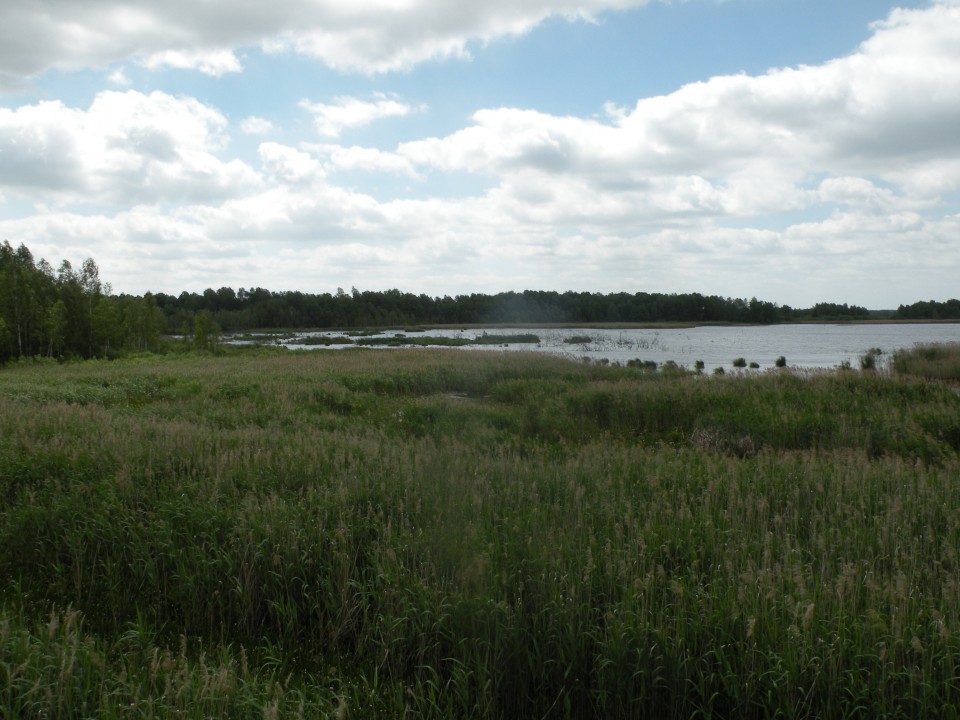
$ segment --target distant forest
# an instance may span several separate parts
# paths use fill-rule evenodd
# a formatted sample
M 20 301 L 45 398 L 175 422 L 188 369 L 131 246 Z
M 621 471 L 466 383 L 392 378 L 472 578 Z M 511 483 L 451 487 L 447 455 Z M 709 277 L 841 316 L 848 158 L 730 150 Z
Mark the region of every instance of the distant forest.
M 8 241 L 0 245 L 0 363 L 20 357 L 111 357 L 128 352 L 161 350 L 164 335 L 180 335 L 199 348 L 213 345 L 220 333 L 282 328 L 344 328 L 393 326 L 486 324 L 707 322 L 767 324 L 796 321 L 836 321 L 873 319 L 960 320 L 960 300 L 919 302 L 887 312 L 871 311 L 855 305 L 820 303 L 804 310 L 752 298 L 748 300 L 698 294 L 610 293 L 531 291 L 433 297 L 392 290 L 312 294 L 294 291 L 272 292 L 262 288 L 232 290 L 228 287 L 198 293 L 127 295 L 113 295 L 92 258 L 84 261 L 78 271 L 65 259 L 56 270 L 45 260 L 35 261 L 25 244 L 14 249 Z

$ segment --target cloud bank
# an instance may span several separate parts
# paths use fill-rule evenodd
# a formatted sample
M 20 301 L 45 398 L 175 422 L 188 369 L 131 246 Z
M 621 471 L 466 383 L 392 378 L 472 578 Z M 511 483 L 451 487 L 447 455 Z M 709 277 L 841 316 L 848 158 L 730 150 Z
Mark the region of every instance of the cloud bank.
M 916 300 L 919 290 L 955 294 L 955 273 L 960 261 L 960 1 L 942 0 L 919 10 L 896 10 L 872 27 L 872 36 L 851 54 L 823 64 L 712 78 L 625 107 L 608 105 L 589 118 L 510 107 L 478 108 L 457 131 L 382 148 L 338 144 L 347 131 L 430 109 L 393 93 L 301 101 L 299 109 L 314 125 L 317 142 L 261 141 L 254 160 L 231 155 L 232 135 L 258 136 L 281 130 L 259 117 L 228 119 L 217 107 L 192 97 L 124 90 L 102 90 L 86 108 L 45 101 L 0 111 L 0 195 L 9 202 L 34 204 L 36 209 L 0 219 L 0 235 L 58 258 L 73 251 L 96 256 L 106 276 L 127 291 L 200 289 L 215 284 L 313 290 L 352 285 L 444 293 L 532 288 L 714 292 L 734 296 L 753 295 L 796 305 L 827 299 L 883 307 Z M 247 42 L 312 54 L 331 65 L 370 72 L 409 66 L 428 57 L 464 54 L 470 40 L 523 32 L 552 14 L 586 17 L 629 2 L 479 3 L 462 16 L 440 3 L 289 3 L 268 17 L 259 3 L 234 4 L 170 2 L 131 7 L 122 3 L 7 3 L 0 12 L 0 28 L 35 28 L 39 42 L 9 46 L 0 29 L 0 72 L 18 79 L 57 65 L 105 64 L 136 55 L 146 63 L 184 64 L 214 74 L 239 70 L 233 48 Z M 459 193 L 430 191 L 465 176 L 479 181 L 483 190 Z M 382 179 L 388 190 L 372 191 L 354 181 L 357 173 Z
M 311 56 L 334 68 L 369 73 L 407 69 L 427 59 L 467 55 L 469 43 L 525 33 L 550 16 L 588 19 L 601 12 L 643 5 L 647 0 L 493 0 L 481 3 L 455 3 L 442 0 L 351 0 L 350 4 L 331 0 L 290 0 L 280 3 L 265 3 L 254 0 L 141 0 L 137 2 L 110 0 L 33 0 L 0 3 L 0 84 L 11 85 L 52 68 L 71 70 L 86 67 L 103 67 L 135 57 L 148 67 L 194 68 L 213 77 L 242 70 L 238 48 L 258 46 L 273 52 L 291 51 Z

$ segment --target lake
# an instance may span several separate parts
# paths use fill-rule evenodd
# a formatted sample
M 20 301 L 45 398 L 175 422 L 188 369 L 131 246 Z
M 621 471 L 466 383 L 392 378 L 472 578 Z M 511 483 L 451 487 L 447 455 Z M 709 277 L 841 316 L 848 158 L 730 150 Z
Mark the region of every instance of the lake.
M 881 350 L 880 364 L 895 351 L 921 344 L 940 342 L 960 342 L 960 324 L 946 323 L 921 324 L 795 324 L 760 326 L 704 326 L 684 328 L 630 329 L 564 328 L 495 328 L 452 330 L 433 329 L 422 331 L 389 330 L 373 336 L 398 339 L 426 336 L 471 339 L 486 333 L 492 335 L 536 334 L 541 340 L 540 344 L 512 343 L 501 345 L 464 346 L 461 350 L 539 351 L 625 364 L 631 359 L 660 363 L 671 361 L 691 369 L 698 359 L 704 362 L 708 371 L 716 367 L 731 368 L 735 358 L 757 363 L 762 368 L 774 368 L 777 357 L 784 356 L 789 367 L 812 368 L 834 368 L 847 361 L 854 368 L 859 367 L 860 357 L 873 347 Z M 331 349 L 352 347 L 348 345 L 315 346 L 298 343 L 299 338 L 322 336 L 343 336 L 343 331 L 300 333 L 297 338 L 282 343 L 290 348 Z

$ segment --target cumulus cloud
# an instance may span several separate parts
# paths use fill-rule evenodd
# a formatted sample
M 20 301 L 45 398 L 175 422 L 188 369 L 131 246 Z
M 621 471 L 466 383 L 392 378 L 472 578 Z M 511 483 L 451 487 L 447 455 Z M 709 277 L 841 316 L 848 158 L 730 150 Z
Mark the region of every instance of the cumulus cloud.
M 312 184 L 323 179 L 325 174 L 322 167 L 318 161 L 308 154 L 299 150 L 276 143 L 262 143 L 259 148 L 259 153 L 265 172 L 275 181 L 283 185 L 295 185 Z
M 268 120 L 254 116 L 248 116 L 241 121 L 240 128 L 242 133 L 252 135 L 265 135 L 271 132 L 274 128 L 273 124 Z
M 332 171 L 350 171 L 357 170 L 361 171 L 397 174 L 419 180 L 423 179 L 423 175 L 417 172 L 413 163 L 407 158 L 395 153 L 383 151 L 375 148 L 356 146 L 347 147 L 331 144 L 322 144 L 304 143 L 302 147 L 322 158 L 328 168 Z
M 942 0 L 922 9 L 895 11 L 873 27 L 873 36 L 849 55 L 823 64 L 706 79 L 626 106 L 607 105 L 599 117 L 560 116 L 529 109 L 494 107 L 475 110 L 465 128 L 388 148 L 339 145 L 335 138 L 380 119 L 405 117 L 417 108 L 391 95 L 302 103 L 327 143 L 261 142 L 251 165 L 229 157 L 228 119 L 218 110 L 193 98 L 131 92 L 101 93 L 87 109 L 46 102 L 0 111 L 0 190 L 5 196 L 52 203 L 52 211 L 0 222 L 0 235 L 44 247 L 45 238 L 65 236 L 86 255 L 121 254 L 101 262 L 105 277 L 129 267 L 186 268 L 170 291 L 216 283 L 308 289 L 331 285 L 389 288 L 413 278 L 430 292 L 491 291 L 532 287 L 696 291 L 764 297 L 794 304 L 836 297 L 837 286 L 850 294 L 837 300 L 888 307 L 894 282 L 875 282 L 908 269 L 922 274 L 924 287 L 955 288 L 960 178 L 960 0 Z M 295 30 L 274 25 L 271 36 L 342 65 L 368 70 L 408 63 L 419 53 L 465 52 L 465 38 L 519 32 L 548 13 L 579 12 L 570 4 L 469 5 L 460 19 L 440 7 L 424 29 L 397 24 L 397 38 L 382 47 L 309 45 L 317 4 L 286 4 L 301 13 Z M 342 28 L 389 27 L 387 20 L 420 17 L 416 1 L 400 6 L 359 4 L 326 9 L 329 32 L 349 45 Z M 425 190 L 418 199 L 379 197 L 339 184 L 339 173 L 361 171 L 416 179 Z M 233 22 L 205 39 L 211 49 L 228 46 L 255 10 L 241 5 Z M 240 131 L 253 135 L 272 131 L 269 122 L 252 116 L 239 121 Z M 86 215 L 71 205 L 114 203 L 122 209 Z M 446 186 L 446 178 L 474 177 L 461 191 Z M 844 272 L 855 261 L 860 270 L 855 279 Z M 127 291 L 158 289 L 148 281 Z M 586 14 L 602 9 L 599 3 L 579 8 Z M 204 261 L 217 259 L 207 275 Z
M 454 3 L 443 0 L 354 0 L 348 4 L 299 0 L 280 3 L 176 0 L 35 0 L 0 3 L 0 83 L 8 86 L 51 68 L 71 69 L 101 67 L 136 56 L 150 67 L 194 68 L 215 76 L 241 69 L 234 50 L 250 45 L 277 51 L 291 50 L 314 57 L 332 67 L 369 73 L 407 68 L 430 58 L 467 55 L 468 43 L 526 32 L 550 16 L 590 17 L 603 11 L 641 5 L 648 0 L 496 0 L 480 3 Z
M 410 106 L 382 93 L 375 93 L 373 102 L 351 97 L 336 97 L 333 104 L 314 103 L 304 99 L 298 104 L 313 116 L 316 129 L 322 135 L 334 138 L 339 137 L 343 130 L 365 126 L 379 119 L 391 117 L 403 117 L 414 111 Z
M 150 54 L 141 60 L 142 65 L 149 69 L 154 69 L 167 67 L 179 69 L 195 69 L 209 76 L 218 77 L 228 73 L 240 72 L 242 67 L 238 59 L 231 50 L 221 49 L 212 49 L 208 50 L 166 50 Z
M 121 67 L 114 70 L 108 75 L 107 79 L 110 84 L 119 87 L 126 87 L 132 84 L 131 79 L 126 74 L 124 68 Z
M 474 113 L 471 125 L 448 136 L 404 143 L 397 152 L 418 166 L 443 171 L 465 171 L 497 178 L 504 189 L 534 187 L 541 198 L 553 197 L 556 213 L 567 214 L 576 197 L 608 197 L 619 194 L 638 209 L 635 216 L 703 212 L 717 216 L 745 216 L 797 210 L 817 200 L 836 201 L 839 194 L 873 204 L 893 202 L 895 191 L 874 188 L 866 176 L 879 178 L 919 205 L 930 201 L 932 194 L 959 191 L 960 128 L 960 4 L 943 2 L 923 10 L 896 10 L 854 54 L 819 66 L 772 70 L 763 76 L 725 76 L 687 85 L 668 95 L 642 99 L 629 109 L 606 106 L 606 118 L 557 117 L 540 112 L 510 108 L 486 109 Z M 813 177 L 837 178 L 814 192 Z
M 226 118 L 216 110 L 192 98 L 176 97 L 157 91 L 148 95 L 133 91 L 120 92 L 108 91 L 99 93 L 87 109 L 71 108 L 56 100 L 10 109 L 0 108 L 0 186 L 24 195 L 69 202 L 132 204 L 185 201 L 212 201 L 232 195 L 259 182 L 255 171 L 239 160 L 221 160 L 218 155 L 226 148 Z

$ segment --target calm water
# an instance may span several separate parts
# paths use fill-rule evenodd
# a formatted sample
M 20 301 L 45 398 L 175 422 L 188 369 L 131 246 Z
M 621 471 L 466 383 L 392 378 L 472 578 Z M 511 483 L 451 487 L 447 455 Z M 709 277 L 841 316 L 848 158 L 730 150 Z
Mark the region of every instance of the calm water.
M 516 343 L 500 347 L 503 351 L 518 350 L 547 352 L 623 363 L 635 359 L 663 362 L 672 361 L 692 369 L 697 360 L 703 360 L 708 370 L 717 367 L 731 368 L 734 359 L 741 357 L 764 368 L 774 367 L 777 357 L 784 356 L 789 366 L 808 368 L 833 368 L 846 361 L 858 368 L 860 356 L 872 348 L 879 348 L 886 357 L 898 349 L 909 348 L 918 343 L 945 342 L 960 342 L 960 324 L 818 324 L 734 327 L 702 327 L 675 329 L 630 329 L 616 330 L 581 328 L 485 329 L 488 334 L 504 335 L 532 333 L 540 337 L 540 345 Z M 475 338 L 485 331 L 471 330 L 429 330 L 424 332 L 388 331 L 382 334 L 388 337 L 412 337 L 433 336 Z M 570 343 L 566 341 L 576 336 L 589 337 L 589 342 Z M 490 346 L 467 346 L 464 350 L 497 349 Z M 343 335 L 335 331 L 327 333 L 309 333 L 309 335 Z M 290 348 L 304 347 L 292 342 L 287 344 Z

